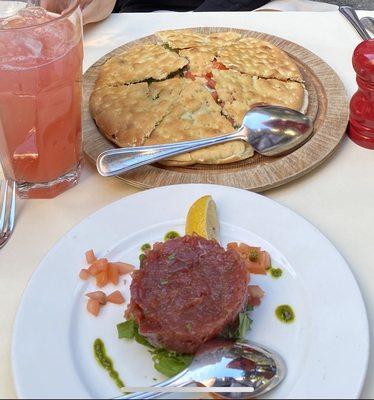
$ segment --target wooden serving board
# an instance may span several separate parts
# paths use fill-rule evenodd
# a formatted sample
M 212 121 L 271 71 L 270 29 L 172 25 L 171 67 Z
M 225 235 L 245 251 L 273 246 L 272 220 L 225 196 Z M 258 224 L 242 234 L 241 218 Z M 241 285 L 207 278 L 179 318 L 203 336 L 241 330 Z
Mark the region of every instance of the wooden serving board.
M 309 97 L 308 108 L 306 113 L 314 122 L 314 134 L 310 140 L 301 147 L 288 155 L 277 157 L 265 157 L 258 154 L 249 159 L 229 164 L 219 165 L 196 165 L 185 167 L 168 167 L 157 164 L 142 167 L 119 176 L 123 180 L 130 184 L 143 189 L 174 184 L 197 183 L 207 183 L 225 185 L 260 192 L 282 185 L 302 176 L 318 166 L 333 154 L 344 135 L 347 126 L 349 113 L 348 101 L 343 84 L 335 72 L 324 61 L 308 50 L 294 43 L 278 37 L 262 33 L 240 29 L 203 27 L 190 29 L 197 32 L 204 33 L 231 31 L 239 32 L 244 36 L 267 40 L 287 52 L 290 57 L 294 59 L 302 74 Z M 99 131 L 89 112 L 89 99 L 102 64 L 111 57 L 122 52 L 129 47 L 142 43 L 156 43 L 155 34 L 125 44 L 109 53 L 88 69 L 84 76 L 83 125 L 84 150 L 89 159 L 95 163 L 98 156 L 102 151 L 115 148 L 114 144 L 107 140 Z

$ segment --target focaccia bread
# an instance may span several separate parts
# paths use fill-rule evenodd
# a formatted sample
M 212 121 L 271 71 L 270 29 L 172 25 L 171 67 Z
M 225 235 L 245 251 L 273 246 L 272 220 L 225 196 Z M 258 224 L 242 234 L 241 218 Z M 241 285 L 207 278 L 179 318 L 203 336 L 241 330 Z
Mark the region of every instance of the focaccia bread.
M 149 137 L 156 126 L 163 118 L 173 103 L 177 102 L 181 91 L 186 80 L 179 78 L 175 78 L 169 80 L 153 83 L 149 86 L 146 82 L 129 85 L 124 85 L 116 87 L 103 87 L 96 90 L 92 93 L 90 100 L 90 111 L 97 125 L 102 133 L 110 140 L 121 147 L 134 146 L 138 146 L 144 144 L 145 140 Z
M 210 46 L 216 48 L 227 46 L 239 40 L 243 36 L 239 33 L 235 32 L 217 32 L 209 35 L 196 33 L 189 30 L 168 30 L 164 31 L 156 32 L 156 35 L 160 41 L 166 44 L 171 48 L 176 50 L 192 48 L 202 46 Z
M 253 38 L 246 38 L 238 41 L 229 46 L 224 47 L 218 50 L 217 60 L 230 69 L 243 73 L 263 78 L 272 78 L 282 80 L 290 80 L 298 82 L 302 82 L 302 76 L 297 66 L 291 58 L 279 48 L 266 41 Z
M 166 44 L 173 49 L 184 49 L 206 44 L 206 35 L 201 34 L 197 33 L 187 30 L 179 31 L 181 30 L 166 30 L 164 31 L 160 31 L 156 33 L 157 38 L 162 42 Z
M 300 71 L 294 61 L 278 47 L 266 41 L 250 37 L 244 37 L 236 31 L 227 31 L 205 34 L 190 30 L 169 30 L 155 33 L 159 44 L 138 44 L 109 59 L 102 67 L 90 100 L 90 111 L 100 131 L 110 140 L 120 147 L 160 144 L 219 136 L 233 131 L 241 125 L 244 114 L 257 103 L 280 105 L 305 112 L 307 105 L 307 98 Z M 206 164 L 220 164 L 243 160 L 254 155 L 253 147 L 243 141 L 234 141 L 176 156 L 161 162 L 166 165 L 185 166 L 197 163 Z
M 181 154 L 165 160 L 163 160 L 159 163 L 169 166 L 187 166 L 195 164 L 206 164 L 214 165 L 225 164 L 244 160 L 253 156 L 254 152 L 253 147 L 243 141 L 238 140 L 238 141 L 229 142 L 213 146 L 187 153 Z
M 208 46 L 201 46 L 193 48 L 184 49 L 179 52 L 179 56 L 180 55 L 188 60 L 188 71 L 194 75 L 202 76 L 212 71 L 213 64 L 212 64 L 215 59 L 217 51 L 214 47 Z
M 106 62 L 102 67 L 96 84 L 96 88 L 107 86 L 116 86 L 144 81 L 148 79 L 162 80 L 166 78 L 171 74 L 181 69 L 188 63 L 187 59 L 181 57 L 176 53 L 167 49 L 160 45 L 154 44 L 141 44 L 143 45 L 134 46 L 120 54 L 113 57 Z
M 265 79 L 247 75 L 231 70 L 213 70 L 213 78 L 216 84 L 215 88 L 217 92 L 219 101 L 222 102 L 224 113 L 232 119 L 237 127 L 241 125 L 244 116 L 247 111 L 256 104 L 260 103 L 278 105 L 301 111 L 304 106 L 304 88 L 302 84 L 298 82 L 284 81 L 273 79 Z
M 193 140 L 217 136 L 234 131 L 232 124 L 221 114 L 221 108 L 214 100 L 210 93 L 199 83 L 191 80 L 189 84 L 184 86 L 179 97 L 179 102 L 169 109 L 169 111 L 144 143 L 146 145 L 168 143 Z M 250 145 L 246 144 L 241 141 L 230 143 L 218 145 L 173 157 L 166 162 L 170 165 L 188 165 L 197 163 L 210 164 L 219 164 L 225 162 L 229 162 L 236 161 L 253 154 L 253 150 Z

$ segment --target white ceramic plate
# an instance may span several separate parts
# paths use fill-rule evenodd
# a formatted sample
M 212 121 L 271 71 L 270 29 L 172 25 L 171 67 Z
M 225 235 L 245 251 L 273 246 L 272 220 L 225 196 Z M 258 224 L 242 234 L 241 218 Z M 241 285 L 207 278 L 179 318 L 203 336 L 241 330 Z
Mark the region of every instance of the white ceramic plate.
M 148 352 L 135 342 L 117 339 L 116 324 L 122 321 L 124 306 L 107 305 L 99 318 L 92 317 L 85 310 L 84 293 L 95 289 L 91 284 L 78 280 L 79 271 L 84 265 L 84 252 L 92 247 L 100 257 L 137 263 L 141 244 L 162 239 L 164 234 L 171 229 L 183 232 L 186 213 L 193 201 L 205 194 L 212 194 L 218 206 L 223 242 L 240 241 L 260 246 L 270 252 L 274 265 L 282 268 L 285 273 L 280 279 L 254 276 L 252 282 L 257 283 L 265 290 L 266 296 L 262 304 L 252 315 L 254 322 L 249 338 L 272 348 L 282 355 L 288 366 L 287 379 L 270 395 L 274 398 L 359 398 L 366 372 L 369 350 L 367 315 L 359 289 L 344 259 L 326 238 L 313 226 L 295 213 L 265 197 L 238 189 L 209 185 L 179 185 L 148 190 L 125 198 L 106 207 L 87 218 L 60 240 L 46 256 L 33 276 L 23 297 L 14 328 L 12 361 L 17 393 L 22 398 L 111 398 L 120 394 L 103 369 L 93 359 L 92 342 L 99 337 L 104 340 L 107 350 L 125 383 L 130 386 L 152 385 L 163 378 L 154 369 Z M 288 326 L 275 319 L 274 310 L 279 304 L 291 304 L 296 314 L 296 321 Z M 123 292 L 128 300 L 128 278 Z

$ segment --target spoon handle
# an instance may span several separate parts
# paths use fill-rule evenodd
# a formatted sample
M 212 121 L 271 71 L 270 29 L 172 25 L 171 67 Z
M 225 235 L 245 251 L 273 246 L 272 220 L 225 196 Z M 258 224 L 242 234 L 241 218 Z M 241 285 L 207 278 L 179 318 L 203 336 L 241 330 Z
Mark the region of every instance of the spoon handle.
M 103 176 L 110 176 L 117 175 L 136 168 L 176 155 L 206 147 L 239 139 L 246 140 L 246 136 L 239 130 L 229 134 L 216 137 L 198 140 L 159 145 L 121 148 L 112 150 L 105 151 L 98 156 L 96 165 L 99 173 Z
M 183 387 L 189 385 L 193 382 L 188 375 L 188 369 L 175 376 L 158 384 L 153 386 L 154 388 L 175 387 Z M 146 392 L 134 392 L 124 396 L 116 397 L 115 400 L 126 399 L 150 399 L 159 397 L 166 394 L 165 392 L 158 392 L 152 391 L 152 387 L 149 387 L 150 391 Z
M 352 7 L 348 6 L 340 6 L 339 9 L 340 13 L 346 17 L 346 18 L 356 30 L 363 40 L 367 40 L 372 38 L 371 37 L 358 17 L 356 12 Z

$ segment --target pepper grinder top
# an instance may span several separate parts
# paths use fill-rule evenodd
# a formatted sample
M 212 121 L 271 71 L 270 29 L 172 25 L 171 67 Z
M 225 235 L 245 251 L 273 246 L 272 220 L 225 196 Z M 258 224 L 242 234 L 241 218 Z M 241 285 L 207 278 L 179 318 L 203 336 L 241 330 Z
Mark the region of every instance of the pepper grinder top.
M 374 150 L 374 39 L 363 41 L 354 51 L 352 62 L 357 75 L 358 90 L 351 99 L 350 106 L 350 120 L 349 135 L 352 140 L 361 146 Z

